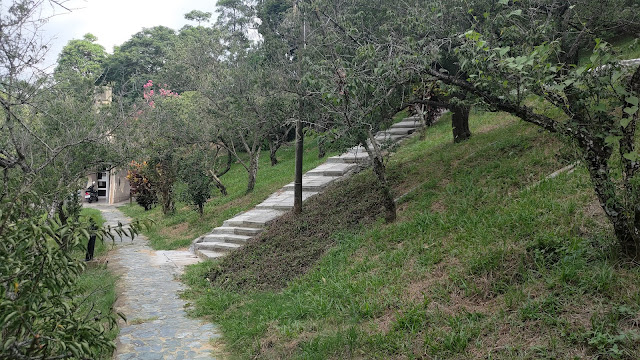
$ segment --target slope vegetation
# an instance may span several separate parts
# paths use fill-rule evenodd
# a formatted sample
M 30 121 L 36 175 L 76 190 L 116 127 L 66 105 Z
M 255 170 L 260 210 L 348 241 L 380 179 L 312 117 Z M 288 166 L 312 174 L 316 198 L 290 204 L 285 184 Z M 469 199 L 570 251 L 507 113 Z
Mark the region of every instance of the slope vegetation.
M 395 195 L 407 194 L 399 202 L 399 220 L 390 225 L 381 221 L 373 175 L 367 170 L 334 187 L 325 195 L 307 201 L 303 217 L 284 216 L 242 250 L 220 262 L 206 262 L 190 268 L 185 278 L 191 289 L 184 294 L 193 301 L 195 316 L 205 316 L 223 328 L 225 350 L 234 358 L 266 358 L 334 359 L 351 358 L 505 359 L 640 358 L 640 267 L 617 255 L 615 241 L 593 193 L 586 171 L 581 168 L 545 181 L 546 176 L 576 160 L 572 152 L 560 140 L 503 114 L 477 113 L 470 119 L 474 136 L 463 144 L 452 144 L 450 121 L 444 119 L 428 130 L 426 141 L 412 140 L 391 158 L 388 168 Z

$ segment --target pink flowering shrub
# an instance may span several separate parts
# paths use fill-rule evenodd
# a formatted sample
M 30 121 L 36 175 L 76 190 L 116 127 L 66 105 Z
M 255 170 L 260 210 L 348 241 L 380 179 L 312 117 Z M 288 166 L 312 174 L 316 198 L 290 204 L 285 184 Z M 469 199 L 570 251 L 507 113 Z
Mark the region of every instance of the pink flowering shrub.
M 148 106 L 155 109 L 157 99 L 164 98 L 180 97 L 179 94 L 168 89 L 165 83 L 163 87 L 159 88 L 157 93 L 153 90 L 154 85 L 152 81 L 153 80 L 149 80 L 143 87 L 143 97 Z

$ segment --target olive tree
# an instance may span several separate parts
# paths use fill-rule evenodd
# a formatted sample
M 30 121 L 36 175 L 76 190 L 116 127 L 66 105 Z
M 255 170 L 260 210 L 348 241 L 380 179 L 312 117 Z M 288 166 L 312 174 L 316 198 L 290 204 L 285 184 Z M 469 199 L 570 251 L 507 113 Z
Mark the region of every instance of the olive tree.
M 94 167 L 108 164 L 111 143 L 107 139 L 118 131 L 124 119 L 116 109 L 95 110 L 93 85 L 70 93 L 38 67 L 48 48 L 42 40 L 40 10 L 44 4 L 58 5 L 53 1 L 14 0 L 0 5 L 0 167 L 0 280 L 0 358 L 27 359 L 95 358 L 106 355 L 116 347 L 106 334 L 115 322 L 115 314 L 98 314 L 82 295 L 75 283 L 85 266 L 81 257 L 92 227 L 80 218 L 71 215 L 65 205 L 55 206 L 60 211 L 51 211 L 52 204 L 60 204 L 77 189 L 77 181 Z M 109 229 L 97 230 L 97 237 L 109 236 Z M 132 237 L 136 230 L 135 226 L 126 232 Z
M 582 2 L 539 0 L 512 2 L 501 0 L 493 3 L 492 11 L 479 16 L 466 31 L 448 35 L 462 40 L 462 44 L 455 50 L 466 77 L 448 73 L 431 64 L 425 64 L 425 72 L 444 83 L 453 86 L 476 97 L 491 108 L 507 112 L 551 132 L 561 134 L 573 141 L 581 152 L 602 208 L 611 222 L 620 245 L 624 252 L 634 257 L 640 255 L 640 188 L 637 122 L 640 93 L 640 69 L 637 63 L 618 62 L 612 47 L 600 37 L 610 36 L 626 28 L 638 28 L 638 2 L 620 0 L 609 2 L 586 1 Z M 539 104 L 555 109 L 561 115 L 553 116 L 539 110 Z M 443 37 L 427 39 L 433 44 L 442 44 Z M 580 53 L 587 54 L 580 60 Z

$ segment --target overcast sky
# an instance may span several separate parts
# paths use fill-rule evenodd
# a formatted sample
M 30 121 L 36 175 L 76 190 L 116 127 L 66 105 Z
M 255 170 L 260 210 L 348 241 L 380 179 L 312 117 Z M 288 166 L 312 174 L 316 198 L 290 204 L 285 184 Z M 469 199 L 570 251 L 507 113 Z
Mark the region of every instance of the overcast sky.
M 44 36 L 52 41 L 50 50 L 45 65 L 54 65 L 59 53 L 69 40 L 82 38 L 83 35 L 89 32 L 96 36 L 99 44 L 103 45 L 108 52 L 112 54 L 114 45 L 120 45 L 145 27 L 150 27 L 161 25 L 177 30 L 188 23 L 197 24 L 184 19 L 184 14 L 195 9 L 213 13 L 212 19 L 215 18 L 215 0 L 70 0 L 65 2 L 65 6 L 73 10 L 69 12 L 60 8 L 55 9 L 56 15 L 46 24 Z M 44 12 L 50 12 L 51 8 L 46 8 Z

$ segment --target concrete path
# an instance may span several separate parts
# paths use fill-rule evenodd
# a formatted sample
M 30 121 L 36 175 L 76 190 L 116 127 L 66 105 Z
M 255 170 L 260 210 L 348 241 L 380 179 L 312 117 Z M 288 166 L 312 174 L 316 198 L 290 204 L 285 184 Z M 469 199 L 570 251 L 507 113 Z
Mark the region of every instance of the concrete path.
M 201 236 L 194 240 L 192 248 L 196 255 L 205 259 L 217 258 L 223 256 L 230 251 L 240 248 L 249 240 L 260 233 L 269 223 L 293 208 L 294 198 L 294 184 L 290 183 L 272 195 L 253 209 L 238 215 L 224 222 L 222 226 L 214 229 L 211 233 Z M 303 175 L 303 201 L 321 192 L 332 183 L 353 173 L 361 166 L 366 165 L 369 159 L 368 153 L 363 147 L 357 146 L 350 149 L 342 155 L 331 157 L 323 164 L 309 171 Z M 377 133 L 374 140 L 383 147 L 392 145 L 414 133 L 421 125 L 420 121 L 416 118 L 411 117 L 392 125 L 390 129 Z
M 171 360 L 213 359 L 210 340 L 220 336 L 215 326 L 204 321 L 188 318 L 184 309 L 186 303 L 178 295 L 184 288 L 176 277 L 181 274 L 185 265 L 192 264 L 200 260 L 188 251 L 155 251 L 146 245 L 146 238 L 139 236 L 133 241 L 127 237 L 116 241 L 116 248 L 108 256 L 108 268 L 121 277 L 118 283 L 118 299 L 115 306 L 115 310 L 124 314 L 128 322 L 120 321 L 120 333 L 117 339 L 117 348 L 113 358 L 119 360 L 132 359 L 141 360 L 162 359 Z M 85 204 L 85 206 L 100 209 L 108 224 L 116 226 L 119 221 L 126 224 L 131 221 L 113 206 L 101 204 Z

